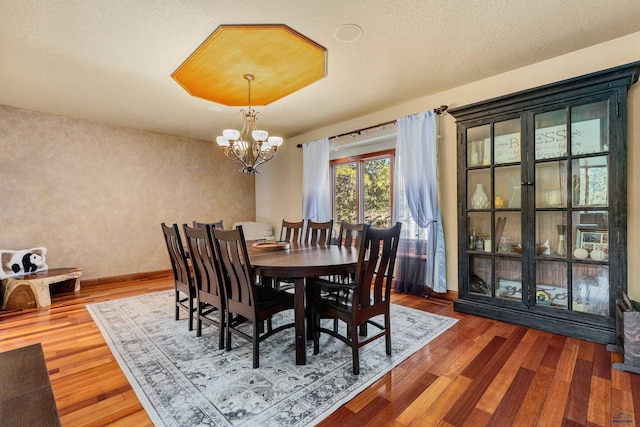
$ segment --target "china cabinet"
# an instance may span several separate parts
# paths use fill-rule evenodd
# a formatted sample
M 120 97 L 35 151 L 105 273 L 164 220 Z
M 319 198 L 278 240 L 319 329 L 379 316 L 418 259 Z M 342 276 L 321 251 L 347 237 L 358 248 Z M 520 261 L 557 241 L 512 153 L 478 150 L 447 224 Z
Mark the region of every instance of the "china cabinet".
M 640 66 L 638 62 L 450 110 L 456 119 L 458 144 L 458 175 L 459 295 L 453 306 L 456 310 L 602 343 L 613 343 L 615 339 L 615 304 L 627 287 L 626 184 L 626 111 L 628 89 L 637 81 Z

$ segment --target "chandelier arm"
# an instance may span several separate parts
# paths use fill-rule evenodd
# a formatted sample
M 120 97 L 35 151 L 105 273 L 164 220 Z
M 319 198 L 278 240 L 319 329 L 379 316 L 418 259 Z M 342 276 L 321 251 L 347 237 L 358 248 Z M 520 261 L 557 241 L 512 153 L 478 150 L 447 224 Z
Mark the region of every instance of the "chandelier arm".
M 231 160 L 240 164 L 244 166 L 246 166 L 246 164 L 242 157 L 238 156 L 238 155 L 234 149 L 230 146 L 224 152 L 225 156 Z M 229 155 L 233 153 L 233 156 Z
M 268 149 L 270 150 L 266 151 L 267 155 L 263 155 L 264 152 L 260 153 L 256 158 L 256 161 L 260 160 L 259 161 L 256 166 L 264 163 L 274 158 L 276 153 L 276 149 Z

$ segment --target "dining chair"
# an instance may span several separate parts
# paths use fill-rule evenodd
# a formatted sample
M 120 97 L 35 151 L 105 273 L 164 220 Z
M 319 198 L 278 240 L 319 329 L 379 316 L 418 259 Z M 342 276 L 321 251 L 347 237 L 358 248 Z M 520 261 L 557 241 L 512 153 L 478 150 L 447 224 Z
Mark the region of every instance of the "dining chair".
M 219 275 L 219 269 L 215 269 L 214 247 L 211 232 L 212 226 L 206 223 L 201 227 L 190 227 L 185 224 L 183 228 L 194 272 L 196 292 L 196 334 L 199 338 L 202 333 L 202 323 L 205 322 L 219 327 L 219 348 L 224 349 L 225 309 L 226 303 L 224 289 L 224 283 Z
M 326 245 L 330 244 L 331 240 L 331 236 L 333 228 L 333 219 L 325 222 L 315 222 L 311 220 L 307 220 L 306 223 L 307 223 L 305 237 L 304 241 L 307 243 Z
M 280 241 L 285 242 L 296 242 L 300 243 L 302 240 L 305 222 L 304 219 L 298 222 L 287 221 L 283 219 L 281 228 Z M 273 283 L 276 289 L 281 290 L 287 290 L 291 292 L 294 286 L 293 282 L 288 280 L 282 280 L 278 278 L 273 278 Z
M 340 247 L 351 248 L 358 248 L 360 244 L 365 223 L 350 223 L 343 220 L 341 222 L 336 244 Z M 347 274 L 327 276 L 321 277 L 325 280 L 344 284 L 349 283 L 353 283 L 353 273 L 351 274 Z M 332 293 L 337 293 L 341 290 L 334 287 L 321 286 L 321 292 L 329 294 Z M 334 319 L 334 330 L 337 330 L 337 319 Z
M 287 221 L 283 219 L 281 229 L 280 237 L 280 241 L 289 242 L 301 242 L 303 235 L 304 224 L 304 220 L 297 222 L 293 222 Z
M 170 226 L 163 223 L 161 225 L 173 272 L 175 293 L 175 320 L 179 320 L 179 316 L 180 306 L 188 310 L 188 330 L 193 331 L 193 321 L 195 309 L 194 302 L 196 295 L 196 291 L 194 281 L 187 260 L 187 258 L 177 224 Z M 184 298 L 181 294 L 185 294 Z
M 206 223 L 198 222 L 194 220 L 193 223 L 193 228 L 199 228 L 203 227 L 208 224 L 209 225 L 214 228 L 219 229 L 224 229 L 224 224 L 223 220 L 217 221 L 219 222 L 210 223 Z
M 283 324 L 274 329 L 269 321 L 273 315 L 288 310 L 292 310 L 294 306 L 294 299 L 293 295 L 267 287 L 256 285 L 254 272 L 250 263 L 242 226 L 232 230 L 223 230 L 213 229 L 214 251 L 220 276 L 226 280 L 226 347 L 227 351 L 231 350 L 231 338 L 233 333 L 251 342 L 253 347 L 253 368 L 259 368 L 259 343 L 271 336 L 285 329 L 294 327 L 294 322 Z M 252 335 L 237 327 L 248 321 L 253 324 Z M 262 326 L 266 320 L 267 328 L 261 333 Z
M 342 246 L 348 248 L 355 247 L 359 247 L 360 242 L 364 228 L 365 224 L 363 223 L 350 223 L 346 221 L 341 221 L 338 236 L 337 245 Z
M 339 339 L 351 347 L 352 353 L 353 375 L 360 375 L 359 348 L 384 336 L 387 356 L 391 354 L 390 296 L 392 278 L 401 227 L 399 222 L 393 227 L 382 229 L 365 226 L 360 244 L 354 284 L 346 284 L 333 283 L 320 279 L 311 279 L 314 286 L 314 354 L 318 354 L 320 333 L 324 333 Z M 337 319 L 347 324 L 346 333 L 342 334 L 338 331 L 322 327 L 321 322 L 322 318 Z M 347 294 L 340 293 L 323 296 L 320 290 L 319 284 L 349 290 Z M 358 330 L 363 330 L 366 325 L 371 325 L 377 328 L 377 332 L 361 340 Z M 384 317 L 383 323 L 372 319 L 380 314 Z

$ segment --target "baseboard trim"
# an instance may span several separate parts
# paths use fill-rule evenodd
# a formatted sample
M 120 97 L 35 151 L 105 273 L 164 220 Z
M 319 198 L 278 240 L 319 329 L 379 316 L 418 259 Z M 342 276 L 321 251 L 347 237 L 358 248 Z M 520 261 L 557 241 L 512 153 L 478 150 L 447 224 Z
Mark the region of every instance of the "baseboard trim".
M 85 280 L 81 280 L 81 287 L 83 288 L 101 285 L 108 283 L 114 284 L 136 280 L 152 280 L 161 279 L 167 277 L 171 277 L 173 273 L 172 270 L 159 270 L 161 271 L 144 272 L 121 275 Z
M 448 290 L 444 293 L 439 293 L 433 292 L 429 295 L 424 297 L 427 299 L 437 300 L 441 300 L 450 302 L 454 302 L 458 297 L 458 292 L 456 291 L 452 291 Z

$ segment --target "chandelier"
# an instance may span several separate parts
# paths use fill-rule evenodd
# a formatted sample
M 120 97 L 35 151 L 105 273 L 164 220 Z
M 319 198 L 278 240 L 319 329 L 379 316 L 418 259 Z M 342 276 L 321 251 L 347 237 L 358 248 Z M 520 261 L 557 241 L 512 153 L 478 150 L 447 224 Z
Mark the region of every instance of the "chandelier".
M 246 112 L 243 108 L 239 114 L 242 117 L 243 125 L 240 131 L 233 129 L 227 129 L 223 131 L 223 135 L 216 138 L 216 141 L 222 150 L 226 157 L 242 165 L 241 172 L 250 175 L 260 173 L 257 167 L 275 157 L 278 148 L 283 142 L 282 137 L 270 136 L 267 131 L 256 129 L 256 120 L 261 117 L 260 113 L 251 108 L 251 82 L 255 77 L 251 74 L 246 74 L 242 77 L 248 81 L 248 107 Z

